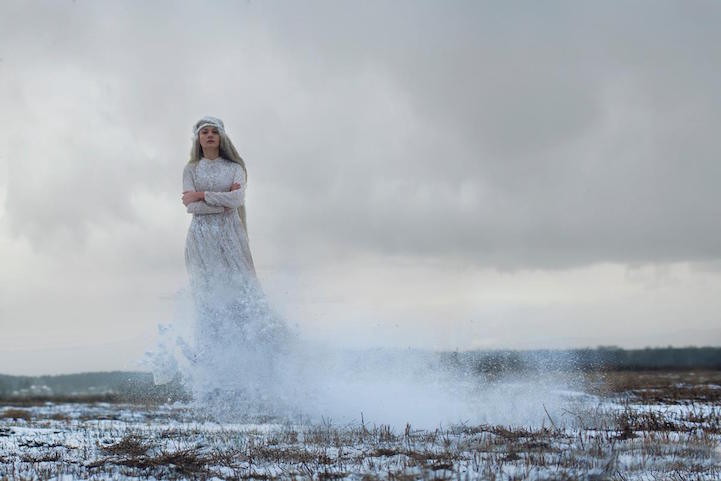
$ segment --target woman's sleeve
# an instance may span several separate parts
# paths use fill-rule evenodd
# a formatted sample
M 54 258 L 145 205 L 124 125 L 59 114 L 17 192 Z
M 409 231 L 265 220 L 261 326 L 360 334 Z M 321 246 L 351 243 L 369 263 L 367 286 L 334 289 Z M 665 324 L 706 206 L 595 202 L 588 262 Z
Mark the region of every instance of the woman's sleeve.
M 187 212 L 193 214 L 216 214 L 224 212 L 224 208 L 221 206 L 212 206 L 201 200 L 187 204 Z M 193 178 L 192 168 L 190 164 L 187 164 L 183 172 L 183 191 L 196 191 Z
M 233 182 L 240 184 L 240 188 L 229 192 L 205 192 L 205 202 L 211 206 L 216 206 L 234 208 L 239 208 L 244 204 L 244 200 L 246 187 L 246 181 L 244 172 L 242 168 L 239 164 L 236 164 L 234 173 Z

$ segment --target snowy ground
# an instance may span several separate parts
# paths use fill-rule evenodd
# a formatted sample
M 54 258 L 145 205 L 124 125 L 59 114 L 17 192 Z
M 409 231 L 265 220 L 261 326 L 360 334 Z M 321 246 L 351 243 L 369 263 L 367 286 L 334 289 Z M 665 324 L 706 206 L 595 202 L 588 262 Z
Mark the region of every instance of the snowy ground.
M 489 479 L 500 480 L 545 479 L 684 480 L 721 479 L 721 373 L 627 373 L 590 376 L 586 393 L 569 392 L 562 414 L 549 414 L 543 425 L 459 425 L 425 429 L 372 425 L 362 422 L 340 425 L 328 420 L 313 423 L 258 419 L 234 423 L 214 421 L 196 407 L 177 405 L 140 405 L 76 402 L 59 404 L 28 399 L 9 400 L 0 405 L 0 479 L 338 479 L 357 480 L 390 479 Z

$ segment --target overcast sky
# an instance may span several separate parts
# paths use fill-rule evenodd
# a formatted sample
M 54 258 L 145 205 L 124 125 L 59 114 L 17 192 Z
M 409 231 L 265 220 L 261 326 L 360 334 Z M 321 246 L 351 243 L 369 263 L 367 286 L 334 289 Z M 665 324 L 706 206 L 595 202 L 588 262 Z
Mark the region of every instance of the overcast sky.
M 249 169 L 247 208 L 251 247 L 262 282 L 275 305 L 305 337 L 353 347 L 386 346 L 444 349 L 686 345 L 721 345 L 721 28 L 721 3 L 709 1 L 589 2 L 369 1 L 119 2 L 2 0 L 0 16 L 0 373 L 50 373 L 133 368 L 162 324 L 178 317 L 186 281 L 183 248 L 189 218 L 180 201 L 181 175 L 191 144 L 191 125 L 203 115 L 220 116 Z

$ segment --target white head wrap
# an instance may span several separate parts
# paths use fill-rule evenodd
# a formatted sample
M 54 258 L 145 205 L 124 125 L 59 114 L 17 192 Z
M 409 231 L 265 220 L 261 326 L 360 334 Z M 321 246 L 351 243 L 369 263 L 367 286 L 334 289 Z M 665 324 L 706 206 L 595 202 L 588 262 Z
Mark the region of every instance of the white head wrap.
M 221 134 L 225 134 L 224 125 L 223 121 L 218 118 L 210 116 L 205 116 L 196 123 L 193 129 L 194 136 L 197 137 L 199 132 L 203 127 L 207 126 L 211 126 L 216 127 Z

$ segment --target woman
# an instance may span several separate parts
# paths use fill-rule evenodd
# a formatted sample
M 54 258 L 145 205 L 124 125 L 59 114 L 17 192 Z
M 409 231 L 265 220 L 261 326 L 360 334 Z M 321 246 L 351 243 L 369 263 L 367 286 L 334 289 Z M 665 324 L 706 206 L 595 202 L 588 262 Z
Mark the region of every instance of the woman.
M 249 247 L 245 221 L 245 211 L 244 200 L 247 174 L 244 162 L 225 133 L 224 123 L 219 119 L 206 115 L 194 125 L 194 139 L 189 161 L 183 172 L 183 189 L 182 200 L 187 209 L 193 216 L 186 240 L 186 266 L 192 283 L 205 288 L 215 277 L 226 275 L 236 275 L 251 282 L 256 282 L 256 275 Z
M 269 381 L 268 377 L 272 375 L 274 355 L 287 335 L 285 324 L 270 310 L 257 278 L 248 242 L 245 213 L 245 197 L 247 174 L 244 162 L 226 133 L 223 122 L 218 118 L 207 116 L 196 122 L 193 128 L 194 137 L 189 161 L 183 172 L 183 189 L 182 200 L 188 213 L 193 215 L 186 238 L 185 260 L 196 309 L 194 349 L 185 346 L 184 351 L 193 366 L 192 378 L 194 390 L 206 392 L 221 389 L 257 390 Z

